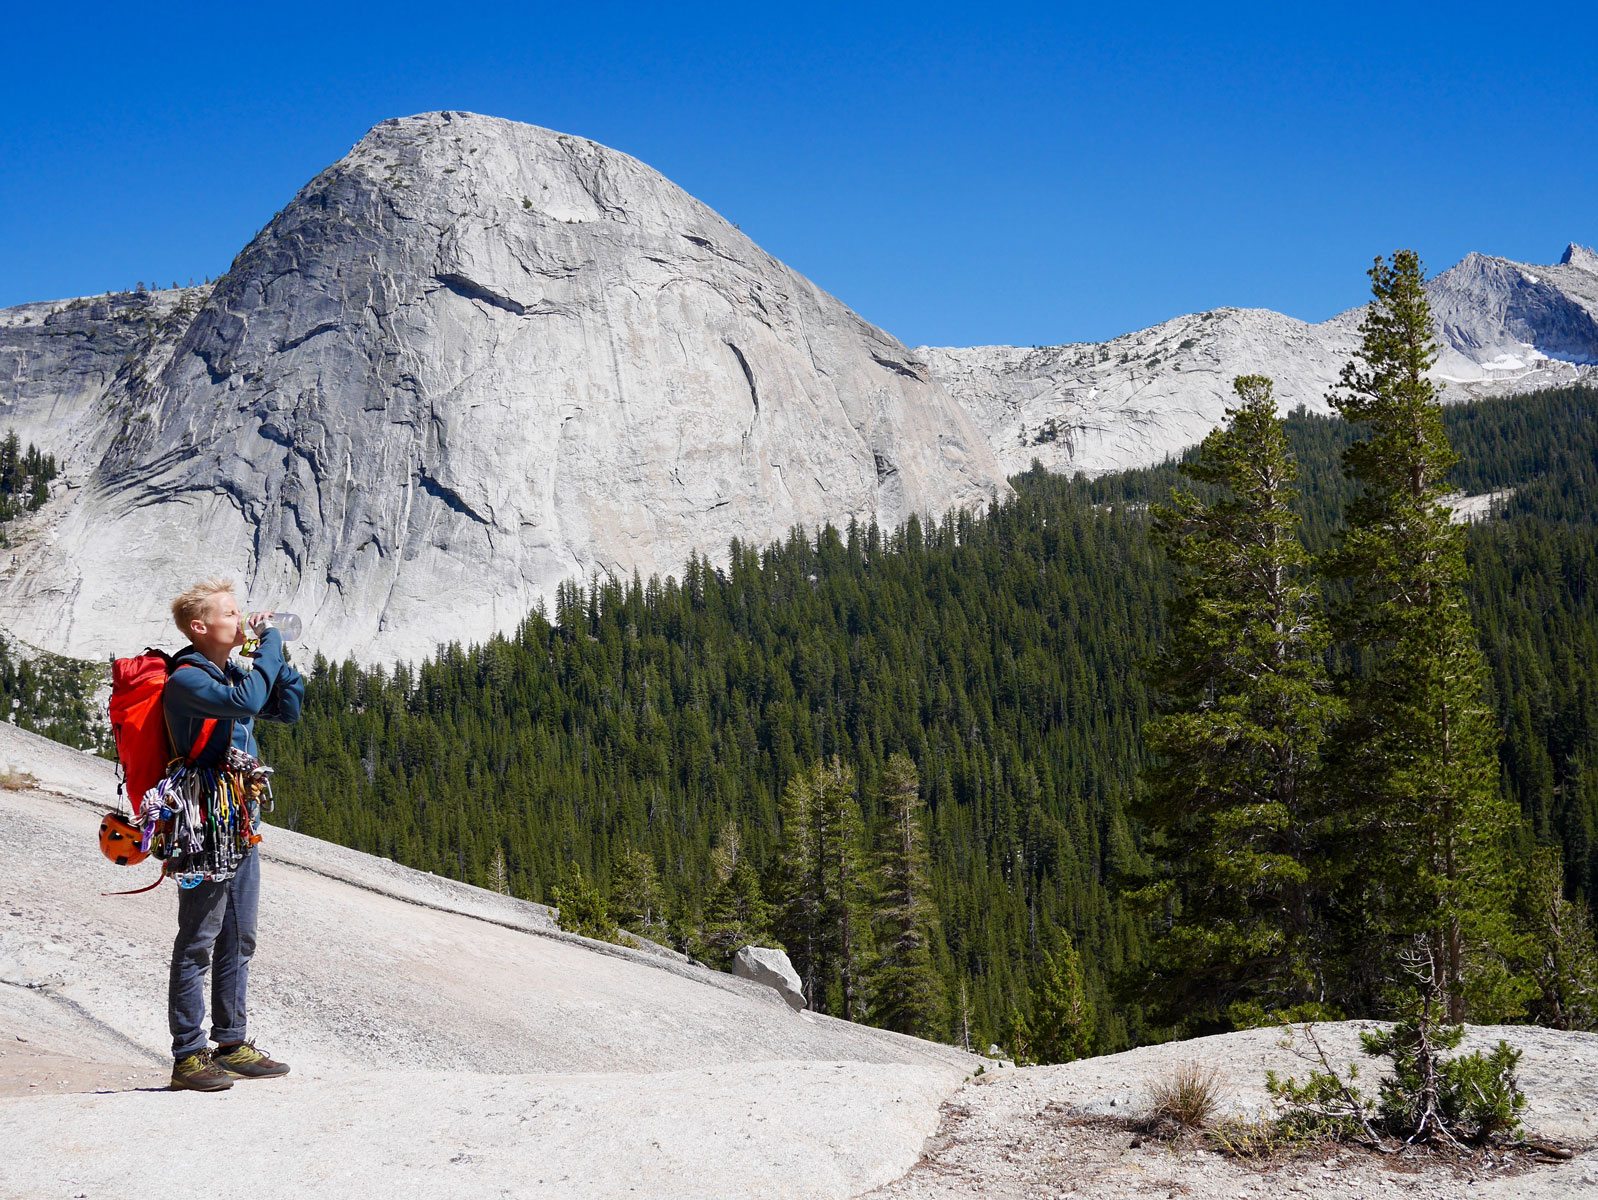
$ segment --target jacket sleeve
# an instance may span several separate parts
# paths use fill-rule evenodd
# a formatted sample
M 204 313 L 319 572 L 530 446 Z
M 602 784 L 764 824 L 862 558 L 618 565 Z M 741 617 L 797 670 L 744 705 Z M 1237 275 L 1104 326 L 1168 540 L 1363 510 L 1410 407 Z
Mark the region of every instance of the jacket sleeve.
M 201 716 L 230 719 L 254 718 L 266 705 L 278 676 L 284 668 L 281 635 L 276 629 L 269 629 L 263 638 L 251 669 L 240 684 L 231 685 L 218 680 L 202 669 L 176 670 L 166 686 L 179 690 L 184 705 L 192 712 Z
M 299 719 L 302 710 L 305 690 L 305 680 L 291 664 L 285 663 L 272 689 L 266 706 L 260 714 L 262 719 L 292 724 Z

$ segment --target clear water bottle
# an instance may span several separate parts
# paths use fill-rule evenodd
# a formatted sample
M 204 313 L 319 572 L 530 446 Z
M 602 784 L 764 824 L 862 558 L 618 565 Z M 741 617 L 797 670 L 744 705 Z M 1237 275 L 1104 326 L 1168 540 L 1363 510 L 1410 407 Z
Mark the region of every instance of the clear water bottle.
M 273 611 L 264 623 L 263 628 L 274 628 L 278 630 L 284 641 L 295 641 L 300 636 L 302 629 L 302 622 L 299 616 L 293 613 Z M 251 614 L 250 620 L 253 626 L 254 618 L 260 614 Z

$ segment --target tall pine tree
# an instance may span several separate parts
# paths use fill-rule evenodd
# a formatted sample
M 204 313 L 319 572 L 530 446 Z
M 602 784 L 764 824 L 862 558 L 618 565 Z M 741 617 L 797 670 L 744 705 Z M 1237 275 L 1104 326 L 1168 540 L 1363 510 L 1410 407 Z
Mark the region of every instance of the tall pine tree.
M 781 852 L 779 933 L 802 980 L 811 1006 L 854 1020 L 863 1020 L 867 1010 L 863 965 L 870 960 L 871 945 L 861 853 L 862 821 L 854 794 L 855 776 L 852 769 L 836 758 L 818 764 L 790 780 L 781 800 Z
M 1072 940 L 1062 934 L 1056 952 L 1045 951 L 1032 985 L 1032 1054 L 1038 1063 L 1067 1063 L 1086 1056 L 1093 1046 L 1096 1023 L 1095 1009 L 1084 982 L 1080 957 Z
M 1208 489 L 1205 496 L 1180 491 L 1156 513 L 1155 537 L 1178 566 L 1180 582 L 1168 645 L 1161 659 L 1160 715 L 1146 727 L 1152 760 L 1146 808 L 1157 875 L 1140 897 L 1158 911 L 1148 993 L 1155 1009 L 1173 1024 L 1196 1030 L 1224 1028 L 1304 1011 L 1325 994 L 1315 917 L 1314 826 L 1321 747 L 1336 709 L 1322 666 L 1327 637 L 1293 509 L 1295 468 L 1267 377 L 1246 375 L 1234 381 L 1239 403 L 1182 471 Z
M 738 950 L 745 946 L 766 944 L 770 939 L 770 909 L 764 897 L 758 875 L 746 857 L 738 857 L 726 878 L 719 883 L 708 904 L 701 939 L 701 957 L 711 965 L 727 969 Z
M 1527 1014 L 1535 1023 L 1558 1029 L 1591 1030 L 1598 1026 L 1598 950 L 1587 904 L 1568 900 L 1564 894 L 1564 874 L 1557 847 L 1538 847 L 1527 862 L 1517 905 L 1526 973 L 1536 989 Z
M 618 924 L 645 937 L 660 938 L 667 928 L 666 905 L 654 859 L 646 852 L 636 847 L 627 847 L 622 851 L 612 870 L 609 906 Z
M 1419 258 L 1405 249 L 1370 270 L 1374 299 L 1361 326 L 1362 346 L 1328 400 L 1347 420 L 1365 424 L 1368 434 L 1345 451 L 1344 466 L 1359 487 L 1327 566 L 1346 591 L 1336 613 L 1336 634 L 1353 653 L 1344 681 L 1351 711 L 1339 737 L 1343 882 L 1340 924 L 1354 935 L 1347 949 L 1353 995 L 1375 1004 L 1403 977 L 1394 971 L 1401 954 L 1420 942 L 1449 1021 L 1501 1019 L 1517 1012 L 1516 986 L 1504 969 L 1503 953 L 1510 936 L 1511 875 L 1507 852 L 1517 819 L 1499 790 L 1496 722 L 1486 696 L 1487 672 L 1465 593 L 1465 534 L 1442 502 L 1447 474 L 1456 461 L 1443 426 L 1437 387 L 1427 375 L 1437 353 Z
M 873 974 L 874 1021 L 884 1027 L 923 1037 L 942 1038 L 948 1035 L 945 993 L 933 962 L 931 948 L 937 936 L 937 913 L 931 897 L 929 857 L 922 823 L 919 776 L 913 763 L 904 753 L 895 753 L 884 767 L 881 789 L 882 823 L 876 857 L 879 892 L 875 908 L 880 952 Z

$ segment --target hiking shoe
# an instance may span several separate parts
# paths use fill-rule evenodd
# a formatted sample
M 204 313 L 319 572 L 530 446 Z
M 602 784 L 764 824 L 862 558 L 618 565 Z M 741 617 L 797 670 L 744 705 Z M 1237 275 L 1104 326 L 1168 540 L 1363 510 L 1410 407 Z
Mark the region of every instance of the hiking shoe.
M 179 1090 L 216 1091 L 225 1090 L 233 1086 L 234 1076 L 214 1063 L 212 1053 L 206 1049 L 183 1057 L 175 1062 L 170 1087 Z
M 252 1042 L 247 1041 L 225 1051 L 220 1047 L 212 1053 L 213 1060 L 219 1066 L 235 1075 L 250 1078 L 266 1078 L 286 1075 L 290 1070 L 289 1065 L 274 1060 L 256 1048 Z

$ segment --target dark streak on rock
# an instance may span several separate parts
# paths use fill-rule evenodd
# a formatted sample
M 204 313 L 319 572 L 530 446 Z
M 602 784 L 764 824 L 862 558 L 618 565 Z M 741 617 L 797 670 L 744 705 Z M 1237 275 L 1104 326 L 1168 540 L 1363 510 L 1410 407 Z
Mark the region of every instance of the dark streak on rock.
M 212 356 L 206 349 L 197 348 L 192 352 L 202 360 L 207 370 L 210 380 L 213 385 L 221 383 L 231 375 L 232 371 L 225 368 L 219 369 L 213 361 Z
M 319 324 L 300 336 L 280 341 L 275 351 L 281 353 L 295 348 L 324 333 L 330 332 L 338 328 L 337 322 L 326 322 Z
M 751 368 L 745 356 L 739 347 L 729 340 L 726 343 L 735 355 L 742 370 L 749 388 L 755 413 L 759 413 L 759 403 L 758 394 Z
M 467 504 L 458 493 L 432 477 L 424 471 L 418 471 L 418 483 L 422 490 L 440 500 L 452 510 L 462 514 L 479 523 L 486 525 L 491 523 Z
M 517 315 L 525 315 L 527 310 L 526 306 L 492 290 L 463 275 L 450 273 L 434 276 L 438 281 L 453 292 L 467 299 L 481 302 Z
M 873 352 L 872 358 L 878 364 L 896 373 L 924 383 L 929 381 L 924 367 L 919 364 L 909 364 L 892 359 L 885 358 Z

